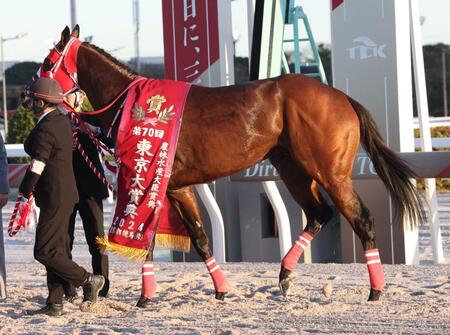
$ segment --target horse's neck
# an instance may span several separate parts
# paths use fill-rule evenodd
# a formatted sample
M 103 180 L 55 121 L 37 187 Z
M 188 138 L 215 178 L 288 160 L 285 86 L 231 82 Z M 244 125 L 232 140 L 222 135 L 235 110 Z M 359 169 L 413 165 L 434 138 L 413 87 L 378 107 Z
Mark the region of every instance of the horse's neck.
M 85 91 L 94 109 L 97 110 L 101 109 L 108 105 L 130 84 L 136 75 L 104 52 L 98 50 L 87 44 L 83 43 L 80 47 L 78 52 L 77 65 L 78 79 L 80 87 Z M 124 99 L 122 96 L 120 99 L 104 112 L 96 115 L 104 127 L 108 128 L 111 124 L 120 106 Z M 117 123 L 113 130 L 113 139 L 115 139 Z
M 110 59 L 104 54 L 88 45 L 83 43 L 80 47 L 78 54 L 77 68 L 80 87 L 86 92 L 92 105 L 96 110 L 104 107 L 116 98 L 127 86 L 134 78 L 134 74 L 124 67 L 121 66 Z

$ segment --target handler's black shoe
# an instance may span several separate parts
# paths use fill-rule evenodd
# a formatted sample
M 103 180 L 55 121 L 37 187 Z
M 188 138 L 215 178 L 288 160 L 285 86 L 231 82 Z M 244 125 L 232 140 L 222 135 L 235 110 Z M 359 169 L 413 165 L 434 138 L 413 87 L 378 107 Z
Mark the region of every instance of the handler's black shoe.
M 47 305 L 40 309 L 36 310 L 28 310 L 26 311 L 26 315 L 40 315 L 57 316 L 61 316 L 63 313 L 63 304 L 52 303 L 48 303 Z
M 107 297 L 108 295 L 110 284 L 110 282 L 108 278 L 105 278 L 105 283 L 102 289 L 100 290 L 99 295 L 101 297 Z
M 84 284 L 83 285 L 83 302 L 88 301 L 92 302 L 96 302 L 98 296 L 100 291 L 103 287 L 105 283 L 105 279 L 102 275 L 98 275 L 90 274 L 88 278 Z

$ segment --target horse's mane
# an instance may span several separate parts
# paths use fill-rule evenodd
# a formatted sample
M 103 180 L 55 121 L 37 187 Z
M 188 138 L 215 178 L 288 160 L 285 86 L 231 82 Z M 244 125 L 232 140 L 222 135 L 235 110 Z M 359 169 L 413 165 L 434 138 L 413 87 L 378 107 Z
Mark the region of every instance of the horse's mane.
M 110 61 L 113 66 L 122 73 L 128 76 L 132 79 L 134 79 L 138 74 L 138 73 L 125 64 L 120 61 L 103 49 L 97 46 L 87 42 L 83 42 L 86 44 L 97 52 L 102 55 L 109 61 Z

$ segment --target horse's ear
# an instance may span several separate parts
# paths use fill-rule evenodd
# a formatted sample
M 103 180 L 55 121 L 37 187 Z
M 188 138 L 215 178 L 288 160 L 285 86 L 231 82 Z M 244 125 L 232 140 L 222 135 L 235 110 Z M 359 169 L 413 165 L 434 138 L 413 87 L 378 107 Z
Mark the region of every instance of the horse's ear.
M 73 28 L 71 33 L 71 37 L 79 38 L 80 32 L 80 28 L 78 24 L 76 24 L 74 28 Z
M 66 44 L 70 39 L 70 30 L 68 26 L 66 26 L 62 32 L 61 35 L 61 41 L 60 39 L 61 44 L 65 46 Z

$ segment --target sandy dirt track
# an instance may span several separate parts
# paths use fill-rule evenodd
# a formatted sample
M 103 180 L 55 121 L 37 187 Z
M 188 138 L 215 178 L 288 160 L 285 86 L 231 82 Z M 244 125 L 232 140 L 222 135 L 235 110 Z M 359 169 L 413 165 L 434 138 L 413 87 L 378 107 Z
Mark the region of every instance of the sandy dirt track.
M 327 264 L 299 265 L 295 279 L 295 284 L 287 298 L 280 296 L 277 283 L 279 265 L 270 263 L 230 263 L 223 266 L 230 281 L 231 289 L 225 302 L 216 301 L 213 296 L 213 286 L 203 264 L 196 263 L 186 264 L 163 263 L 156 265 L 158 290 L 152 307 L 145 310 L 137 309 L 134 305 L 140 291 L 139 268 L 135 263 L 112 263 L 112 286 L 110 298 L 99 300 L 90 313 L 80 312 L 81 297 L 74 303 L 65 303 L 65 315 L 58 318 L 42 316 L 24 316 L 24 310 L 40 307 L 45 301 L 46 293 L 44 268 L 37 263 L 23 264 L 8 264 L 8 299 L 0 303 L 0 334 L 117 334 L 121 333 L 138 334 L 305 334 L 315 333 L 336 334 L 342 333 L 351 334 L 450 334 L 450 265 L 426 266 L 383 265 L 387 276 L 387 289 L 380 302 L 371 303 L 367 302 L 369 284 L 366 266 L 362 264 Z M 325 285 L 332 288 L 332 295 L 328 299 L 322 292 Z

